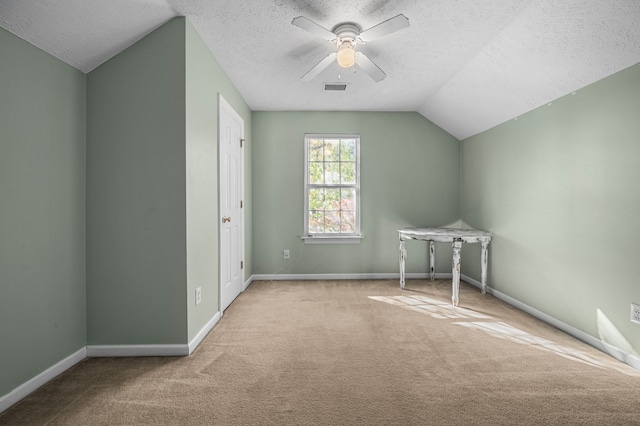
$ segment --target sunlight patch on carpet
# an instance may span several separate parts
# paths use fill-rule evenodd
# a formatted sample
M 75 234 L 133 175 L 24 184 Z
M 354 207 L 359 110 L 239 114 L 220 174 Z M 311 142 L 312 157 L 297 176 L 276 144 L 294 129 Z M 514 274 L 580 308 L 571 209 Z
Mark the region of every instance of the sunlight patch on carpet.
M 455 307 L 448 302 L 430 298 L 425 296 L 367 296 L 371 299 L 397 306 L 420 313 L 427 314 L 436 319 L 466 319 L 470 318 L 475 319 L 487 319 L 492 317 L 461 307 Z
M 602 363 L 582 352 L 558 344 L 552 341 L 533 335 L 502 322 L 486 322 L 472 321 L 478 319 L 490 319 L 491 317 L 466 308 L 455 307 L 448 301 L 443 301 L 423 296 L 416 295 L 414 296 L 368 296 L 369 299 L 400 307 L 404 309 L 429 315 L 435 319 L 447 319 L 470 320 L 461 322 L 452 323 L 476 330 L 480 330 L 492 336 L 557 354 L 564 358 L 600 368 L 607 368 Z
M 603 364 L 580 351 L 562 346 L 552 341 L 533 335 L 504 323 L 500 322 L 456 322 L 454 324 L 478 330 L 481 330 L 494 337 L 508 340 L 516 343 L 530 346 L 545 351 L 549 351 L 567 359 L 584 363 L 590 365 L 603 368 Z

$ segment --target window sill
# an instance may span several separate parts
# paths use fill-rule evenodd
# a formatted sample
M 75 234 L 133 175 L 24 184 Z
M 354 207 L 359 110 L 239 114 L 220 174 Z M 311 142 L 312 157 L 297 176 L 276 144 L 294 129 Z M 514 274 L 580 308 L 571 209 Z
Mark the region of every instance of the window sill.
M 325 236 L 306 236 L 300 237 L 304 240 L 304 244 L 359 244 L 364 237 L 361 235 L 357 236 L 333 236 L 329 237 Z

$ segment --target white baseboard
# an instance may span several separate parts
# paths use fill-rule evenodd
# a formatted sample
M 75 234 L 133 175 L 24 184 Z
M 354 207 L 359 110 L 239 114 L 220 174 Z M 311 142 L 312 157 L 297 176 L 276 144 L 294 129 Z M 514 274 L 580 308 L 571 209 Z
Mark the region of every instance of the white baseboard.
M 244 292 L 251 284 L 254 280 L 254 274 L 247 279 L 243 285 L 242 291 Z
M 476 287 L 481 289 L 481 285 L 480 281 L 478 281 L 470 277 L 463 274 L 461 274 L 461 280 L 465 281 L 467 283 L 471 284 Z M 487 292 L 489 292 L 490 288 L 487 284 Z
M 604 352 L 607 352 L 599 339 L 592 336 L 545 313 L 521 302 L 499 291 L 487 286 L 487 292 L 495 297 L 548 324 Z M 468 283 L 477 287 L 481 288 L 480 282 L 466 275 L 461 275 L 461 279 Z
M 89 345 L 82 348 L 73 354 L 62 360 L 0 398 L 0 413 L 7 409 L 76 364 L 88 357 L 125 357 L 130 356 L 134 357 L 149 356 L 188 356 L 193 352 L 220 319 L 219 311 L 200 331 L 188 345 Z
M 198 346 L 220 319 L 220 312 L 217 312 L 205 325 L 192 340 L 189 344 L 149 345 L 89 345 L 86 347 L 87 357 L 134 357 L 157 356 L 189 356 Z
M 193 352 L 200 344 L 217 323 L 220 320 L 221 316 L 220 312 L 217 312 L 212 319 L 205 324 L 205 325 L 188 345 L 188 351 L 189 349 L 188 355 L 191 355 Z
M 499 291 L 487 286 L 487 292 L 495 297 L 544 322 L 597 349 L 612 356 L 620 361 L 625 363 L 637 370 L 640 370 L 640 357 L 625 352 L 620 349 L 605 343 L 599 339 L 583 331 L 561 321 L 518 300 Z M 479 288 L 481 288 L 480 282 L 466 275 L 461 275 L 462 280 Z
M 260 281 L 295 280 L 366 280 L 399 279 L 399 273 L 353 273 L 349 274 L 254 274 L 251 280 Z M 429 279 L 429 273 L 408 273 L 404 276 L 408 279 Z M 436 273 L 436 279 L 448 279 L 452 277 L 452 273 Z
M 134 357 L 157 356 L 189 356 L 189 345 L 185 344 L 180 344 L 158 345 L 153 344 L 151 345 L 89 345 L 86 347 L 87 351 L 87 357 Z
M 7 394 L 0 397 L 0 413 L 4 411 L 42 386 L 86 358 L 86 348 L 84 347 L 65 358 L 36 376 L 16 388 Z

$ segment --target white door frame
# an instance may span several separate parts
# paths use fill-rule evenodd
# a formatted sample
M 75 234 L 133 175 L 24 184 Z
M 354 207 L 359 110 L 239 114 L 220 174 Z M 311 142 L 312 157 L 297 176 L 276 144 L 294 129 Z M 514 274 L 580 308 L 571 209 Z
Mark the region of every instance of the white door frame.
M 220 92 L 218 95 L 218 194 L 218 267 L 219 271 L 218 276 L 218 307 L 220 315 L 223 315 L 222 303 L 221 250 L 221 238 L 222 216 L 220 211 L 222 206 L 221 199 L 220 180 L 221 162 L 220 147 L 223 136 L 221 122 L 221 114 L 223 109 L 237 120 L 241 125 L 241 137 L 244 142 L 245 130 L 244 120 L 226 100 Z M 241 147 L 240 156 L 239 176 L 240 188 L 240 198 L 244 204 L 241 210 L 241 222 L 240 226 L 241 232 L 241 241 L 239 241 L 241 248 L 241 256 L 243 263 L 245 256 L 245 243 L 244 245 L 245 231 L 244 198 L 244 151 Z M 240 274 L 241 278 L 241 292 L 245 290 L 245 269 L 241 268 Z

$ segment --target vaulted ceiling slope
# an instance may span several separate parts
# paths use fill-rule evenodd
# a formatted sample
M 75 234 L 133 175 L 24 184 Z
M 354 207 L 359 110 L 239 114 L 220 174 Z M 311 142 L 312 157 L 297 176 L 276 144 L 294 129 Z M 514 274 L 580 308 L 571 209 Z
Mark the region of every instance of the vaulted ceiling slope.
M 365 0 L 361 1 L 323 0 L 1 0 L 0 5 L 0 26 L 84 72 L 90 71 L 175 16 L 187 16 L 252 109 L 280 111 L 306 110 L 393 111 L 417 111 L 459 139 L 467 138 L 630 66 L 640 62 L 640 0 Z M 401 13 L 409 19 L 410 27 L 357 47 L 377 64 L 388 76 L 378 84 L 359 69 L 343 69 L 334 63 L 309 83 L 299 78 L 323 58 L 336 49 L 336 45 L 290 24 L 294 17 L 303 16 L 330 30 L 340 23 L 353 21 L 364 30 Z M 348 82 L 347 90 L 339 93 L 322 91 L 324 82 Z

